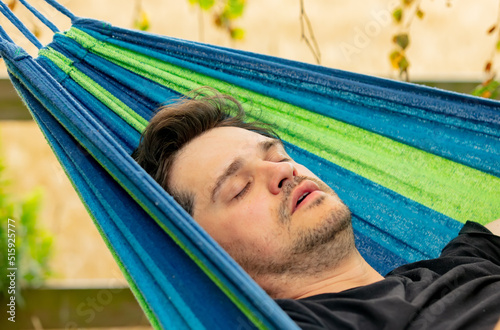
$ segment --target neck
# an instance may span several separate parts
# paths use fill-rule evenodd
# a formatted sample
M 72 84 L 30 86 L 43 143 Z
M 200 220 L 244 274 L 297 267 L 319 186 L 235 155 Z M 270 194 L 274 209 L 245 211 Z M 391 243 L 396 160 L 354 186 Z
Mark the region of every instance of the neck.
M 284 298 L 299 299 L 324 293 L 335 293 L 347 290 L 353 288 L 368 285 L 385 279 L 367 263 L 362 257 L 356 249 L 350 256 L 346 258 L 334 268 L 312 276 L 302 277 L 295 276 L 292 278 L 285 275 L 282 278 L 265 281 L 268 285 L 263 285 L 263 287 L 281 288 L 279 290 L 268 290 L 268 293 L 275 299 Z

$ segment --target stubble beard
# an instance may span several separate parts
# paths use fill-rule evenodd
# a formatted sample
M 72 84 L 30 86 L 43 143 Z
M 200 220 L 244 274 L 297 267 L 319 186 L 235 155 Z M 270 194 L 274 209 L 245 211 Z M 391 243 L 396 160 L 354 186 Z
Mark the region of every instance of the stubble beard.
M 292 235 L 291 243 L 283 247 L 274 255 L 265 257 L 258 253 L 248 254 L 248 251 L 236 259 L 245 270 L 256 280 L 261 277 L 276 277 L 283 278 L 293 276 L 313 276 L 330 269 L 334 268 L 351 253 L 355 250 L 354 237 L 351 222 L 351 214 L 348 208 L 328 186 L 315 178 L 301 176 L 294 178 L 293 182 L 286 183 L 283 189 L 283 198 L 278 211 L 278 219 L 285 235 Z M 304 180 L 311 180 L 319 186 L 320 190 L 338 200 L 338 204 L 321 222 L 319 226 L 295 233 L 291 232 L 293 227 L 291 210 L 289 209 L 291 194 L 294 188 Z M 328 195 L 321 195 L 300 211 L 306 211 L 320 206 L 327 201 Z

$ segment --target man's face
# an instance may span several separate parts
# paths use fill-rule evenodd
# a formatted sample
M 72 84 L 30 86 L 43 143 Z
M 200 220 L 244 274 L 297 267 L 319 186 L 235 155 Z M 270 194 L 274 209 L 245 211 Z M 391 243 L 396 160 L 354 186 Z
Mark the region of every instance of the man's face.
M 332 190 L 304 166 L 296 163 L 287 155 L 281 142 L 244 129 L 232 127 L 219 127 L 211 130 L 196 138 L 180 150 L 172 166 L 169 186 L 178 192 L 184 192 L 194 194 L 193 218 L 254 278 L 276 274 L 314 272 L 320 266 L 331 267 L 354 248 L 349 210 Z

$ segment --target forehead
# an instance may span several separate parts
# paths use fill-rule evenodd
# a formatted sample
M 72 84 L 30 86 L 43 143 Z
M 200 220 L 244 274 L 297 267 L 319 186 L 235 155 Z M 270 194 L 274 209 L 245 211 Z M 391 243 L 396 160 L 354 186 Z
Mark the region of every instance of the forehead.
M 195 138 L 180 150 L 172 166 L 169 184 L 175 189 L 183 191 L 188 191 L 197 195 L 200 191 L 204 191 L 229 164 L 237 157 L 249 158 L 258 153 L 260 143 L 274 140 L 260 134 L 236 127 L 219 127 L 210 130 Z

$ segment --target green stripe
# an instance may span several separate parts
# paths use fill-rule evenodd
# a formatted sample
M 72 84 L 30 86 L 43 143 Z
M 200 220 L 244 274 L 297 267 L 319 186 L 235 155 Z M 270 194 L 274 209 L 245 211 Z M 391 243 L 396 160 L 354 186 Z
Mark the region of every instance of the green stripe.
M 176 70 L 165 70 L 164 66 L 157 67 L 156 64 L 160 63 L 164 63 L 146 56 L 124 49 L 96 39 L 82 31 L 76 28 L 72 28 L 64 33 L 66 36 L 73 39 L 82 45 L 86 49 L 116 64 L 120 65 L 133 72 L 139 75 L 147 78 L 171 89 L 184 94 L 199 86 L 197 79 L 198 75 L 196 74 L 193 75 L 195 79 L 191 80 L 184 70 L 180 69 Z
M 131 71 L 183 94 L 193 89 L 203 86 L 210 86 L 224 93 L 231 94 L 244 103 L 250 116 L 272 124 L 283 139 L 375 182 L 413 200 L 462 222 L 470 219 L 483 223 L 488 223 L 500 215 L 500 179 L 494 176 L 404 144 L 346 123 L 341 122 L 239 87 L 111 44 L 100 41 L 74 28 L 66 33 L 67 35 L 100 56 Z
M 142 132 L 149 122 L 139 115 L 120 100 L 90 78 L 75 67 L 73 62 L 62 54 L 50 48 L 39 50 L 39 56 L 43 56 L 50 60 L 82 87 L 95 97 L 119 116 L 132 127 L 136 129 L 137 131 Z

